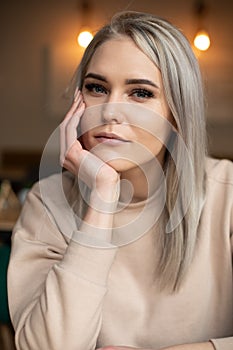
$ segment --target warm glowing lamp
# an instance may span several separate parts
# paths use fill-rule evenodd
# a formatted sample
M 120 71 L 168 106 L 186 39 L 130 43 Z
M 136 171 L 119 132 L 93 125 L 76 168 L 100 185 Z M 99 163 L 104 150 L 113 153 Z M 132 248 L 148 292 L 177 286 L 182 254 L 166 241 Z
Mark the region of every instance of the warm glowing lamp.
M 78 43 L 81 47 L 86 48 L 89 44 L 93 37 L 92 33 L 89 30 L 85 29 L 81 31 L 80 32 L 78 35 L 77 39 Z
M 210 46 L 210 40 L 209 36 L 207 32 L 203 30 L 199 30 L 201 31 L 198 31 L 194 39 L 194 44 L 196 48 L 202 51 L 206 51 Z
M 204 0 L 195 0 L 195 5 L 194 10 L 197 17 L 198 26 L 197 24 L 197 26 L 198 30 L 194 38 L 194 45 L 198 50 L 203 51 L 207 51 L 210 46 L 210 38 L 208 32 L 203 28 L 206 28 L 205 21 L 208 10 L 207 6 Z
M 77 41 L 80 46 L 84 48 L 86 48 L 92 40 L 93 36 L 90 30 L 89 29 L 90 21 L 90 17 L 92 12 L 89 0 L 81 0 L 80 6 L 81 4 L 80 12 L 82 20 L 81 28 L 78 35 L 77 36 Z

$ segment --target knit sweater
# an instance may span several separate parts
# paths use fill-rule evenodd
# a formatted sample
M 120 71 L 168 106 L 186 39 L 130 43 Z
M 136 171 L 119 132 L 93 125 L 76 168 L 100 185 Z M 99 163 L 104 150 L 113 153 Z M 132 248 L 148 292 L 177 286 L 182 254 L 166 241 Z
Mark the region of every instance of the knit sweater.
M 206 196 L 198 229 L 198 239 L 194 258 L 179 292 L 169 293 L 160 290 L 157 285 L 155 265 L 158 253 L 157 237 L 154 228 L 149 227 L 146 233 L 117 247 L 111 244 L 104 246 L 90 245 L 85 234 L 77 230 L 77 219 L 69 205 L 69 198 L 74 197 L 77 190 L 73 176 L 67 172 L 63 174 L 63 190 L 59 191 L 61 175 L 54 175 L 41 182 L 49 192 L 49 200 L 45 199 L 38 183 L 34 186 L 28 195 L 12 237 L 12 248 L 8 274 L 8 287 L 9 305 L 16 336 L 17 350 L 90 350 L 109 345 L 128 346 L 155 349 L 178 344 L 200 342 L 211 340 L 217 350 L 233 350 L 233 308 L 232 261 L 233 239 L 231 235 L 233 231 L 233 167 L 231 162 L 208 159 L 206 163 Z M 142 208 L 142 203 L 131 204 L 126 210 L 118 211 L 113 224 L 118 227 L 127 227 L 126 222 L 133 221 Z

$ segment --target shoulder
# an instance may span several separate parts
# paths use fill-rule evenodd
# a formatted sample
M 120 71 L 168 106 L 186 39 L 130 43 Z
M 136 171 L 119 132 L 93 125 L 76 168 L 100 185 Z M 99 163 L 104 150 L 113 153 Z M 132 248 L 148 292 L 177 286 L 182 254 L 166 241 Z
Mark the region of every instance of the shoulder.
M 233 162 L 229 160 L 223 159 L 222 160 L 211 158 L 207 158 L 206 161 L 206 180 L 209 181 L 213 181 L 217 183 L 229 185 L 233 185 Z
M 34 237 L 41 241 L 48 239 L 48 237 L 44 238 L 44 235 L 49 236 L 47 231 L 56 233 L 60 230 L 60 233 L 72 232 L 76 227 L 70 203 L 70 199 L 75 182 L 74 176 L 67 172 L 56 174 L 43 179 L 34 184 L 28 194 L 26 199 L 18 221 L 15 227 L 14 231 L 22 231 L 22 229 L 29 234 L 30 238 Z
M 53 194 L 53 196 L 58 196 L 65 192 L 65 193 L 70 191 L 74 185 L 75 180 L 73 175 L 66 171 L 64 172 L 58 173 L 51 175 L 48 177 L 41 179 L 33 185 L 29 193 L 29 194 L 33 194 L 37 196 L 41 196 L 42 195 L 44 190 L 49 191 L 49 193 Z
M 218 221 L 218 225 L 230 227 L 231 233 L 233 229 L 233 163 L 228 160 L 209 159 L 206 162 L 206 208 L 208 208 L 209 214 L 208 214 L 212 219 L 212 220 L 217 226 L 216 220 Z M 220 232 L 222 230 L 219 228 Z
M 28 200 L 36 202 L 42 202 L 43 206 L 49 208 L 54 206 L 58 206 L 70 201 L 70 198 L 73 196 L 75 188 L 77 193 L 78 186 L 76 186 L 75 179 L 73 175 L 66 171 L 67 172 L 62 172 L 51 175 L 48 177 L 41 179 L 33 185 L 27 196 L 27 202 Z

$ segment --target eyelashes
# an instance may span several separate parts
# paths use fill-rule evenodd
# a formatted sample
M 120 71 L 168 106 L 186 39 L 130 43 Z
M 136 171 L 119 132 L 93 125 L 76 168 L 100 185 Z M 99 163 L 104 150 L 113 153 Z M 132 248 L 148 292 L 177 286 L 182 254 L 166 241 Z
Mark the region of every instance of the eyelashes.
M 129 96 L 134 98 L 137 100 L 146 100 L 155 97 L 153 92 L 147 89 L 143 88 L 135 88 L 131 90 L 128 93 Z M 103 85 L 96 83 L 86 83 L 84 86 L 86 90 L 94 96 L 97 96 L 106 95 L 109 93 L 108 89 L 103 86 Z
M 150 91 L 146 89 L 142 88 L 137 88 L 139 89 L 134 89 L 131 94 L 132 95 L 134 95 L 139 98 L 150 98 L 154 97 L 154 94 Z
M 93 83 L 89 83 L 85 85 L 85 88 L 90 92 L 92 92 L 98 94 L 107 94 L 107 89 L 103 86 L 100 84 Z

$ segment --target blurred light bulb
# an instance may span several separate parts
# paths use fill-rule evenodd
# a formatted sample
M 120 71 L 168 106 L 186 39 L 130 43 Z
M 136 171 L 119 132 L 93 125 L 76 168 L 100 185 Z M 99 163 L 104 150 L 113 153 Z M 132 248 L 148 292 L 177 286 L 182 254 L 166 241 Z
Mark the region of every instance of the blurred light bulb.
M 86 30 L 84 30 L 80 32 L 77 39 L 79 45 L 82 47 L 86 48 L 89 44 L 93 37 L 93 36 L 90 31 Z
M 210 44 L 210 40 L 209 36 L 207 32 L 203 30 L 200 31 L 199 30 L 194 39 L 194 44 L 196 48 L 202 51 L 206 51 L 209 48 Z

